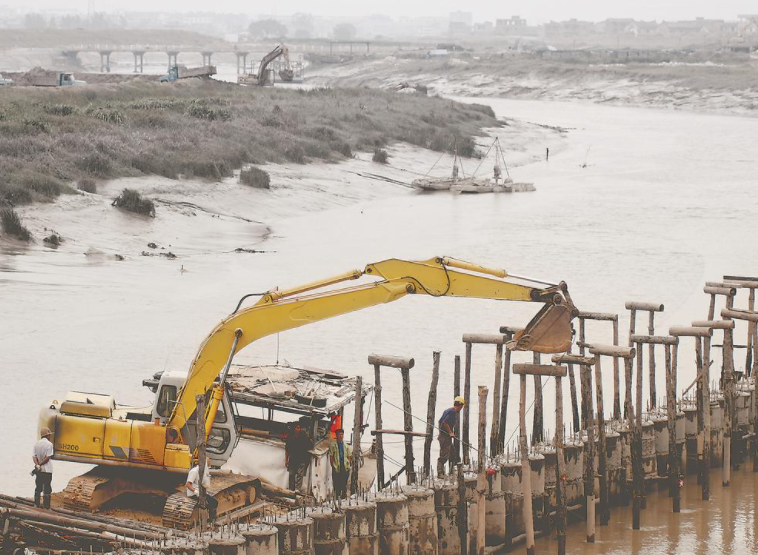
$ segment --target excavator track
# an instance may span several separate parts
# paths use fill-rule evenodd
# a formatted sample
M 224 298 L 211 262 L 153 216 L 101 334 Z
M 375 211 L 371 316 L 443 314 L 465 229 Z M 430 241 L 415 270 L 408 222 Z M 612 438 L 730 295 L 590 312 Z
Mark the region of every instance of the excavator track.
M 211 487 L 207 492 L 218 501 L 218 517 L 228 512 L 254 503 L 260 494 L 261 484 L 259 480 L 246 475 L 214 472 L 211 476 Z M 178 492 L 170 496 L 167 500 L 164 508 L 162 522 L 163 526 L 184 530 L 192 528 L 199 518 L 198 502 L 197 498 L 187 496 L 185 492 Z
M 63 495 L 64 507 L 71 510 L 87 512 L 92 512 L 93 499 L 97 498 L 97 487 L 107 485 L 110 478 L 103 476 L 96 476 L 88 473 L 71 479 L 62 493 Z

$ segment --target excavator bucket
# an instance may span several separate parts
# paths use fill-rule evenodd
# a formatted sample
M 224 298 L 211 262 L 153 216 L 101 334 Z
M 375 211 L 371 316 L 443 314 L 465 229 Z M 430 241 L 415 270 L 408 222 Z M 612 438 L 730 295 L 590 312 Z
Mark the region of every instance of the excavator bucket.
M 570 321 L 572 317 L 570 308 L 564 305 L 548 304 L 543 307 L 527 325 L 525 329 L 516 333 L 514 337 L 515 345 L 514 349 L 524 351 L 528 350 L 540 353 L 560 353 L 568 351 L 572 338 L 572 333 Z

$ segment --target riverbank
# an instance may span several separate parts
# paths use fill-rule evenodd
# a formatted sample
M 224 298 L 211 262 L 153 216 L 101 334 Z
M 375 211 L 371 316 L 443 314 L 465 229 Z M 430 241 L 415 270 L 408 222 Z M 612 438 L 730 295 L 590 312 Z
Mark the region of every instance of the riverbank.
M 55 89 L 15 89 L 3 92 L 0 102 L 0 203 L 13 206 L 56 200 L 61 194 L 76 193 L 77 187 L 93 193 L 103 181 L 153 175 L 175 180 L 182 178 L 218 182 L 235 176 L 235 171 L 250 164 L 289 163 L 300 165 L 316 161 L 331 163 L 351 160 L 355 152 L 371 152 L 401 142 L 440 152 L 453 152 L 455 147 L 462 156 L 479 157 L 476 140 L 487 129 L 502 126 L 490 108 L 435 98 L 418 97 L 371 90 L 288 90 L 276 88 L 254 89 L 213 81 L 195 81 L 165 86 L 154 83 L 134 83 L 112 86 Z
M 86 253 L 77 263 L 84 264 L 95 258 L 126 260 L 150 256 L 162 259 L 170 253 L 180 259 L 234 252 L 245 254 L 266 249 L 265 239 L 271 234 L 274 222 L 314 213 L 392 197 L 417 194 L 409 187 L 412 180 L 423 175 L 444 176 L 450 173 L 454 156 L 404 143 L 387 146 L 389 164 L 374 163 L 372 152 L 359 152 L 339 163 L 316 161 L 308 164 L 272 163 L 258 166 L 271 176 L 271 189 L 260 189 L 239 184 L 239 171 L 218 180 L 139 176 L 101 181 L 96 194 L 80 192 L 59 197 L 55 203 L 37 203 L 19 208 L 18 212 L 33 237 L 39 239 L 54 232 L 64 240 L 55 250 L 60 253 Z M 475 147 L 484 153 L 496 137 L 506 151 L 507 162 L 512 172 L 541 159 L 546 147 L 556 154 L 566 148 L 567 131 L 509 119 L 506 126 L 482 129 L 485 135 L 476 139 Z M 111 201 L 126 187 L 155 202 L 156 218 L 128 213 L 111 206 Z M 40 240 L 27 246 L 7 238 L 0 240 L 0 249 L 50 251 L 52 246 Z M 477 175 L 489 174 L 493 160 L 463 160 L 463 170 L 468 176 L 478 169 Z
M 755 60 L 730 60 L 710 62 L 632 63 L 589 63 L 572 60 L 552 60 L 533 55 L 501 54 L 483 54 L 477 56 L 465 54 L 442 59 L 426 59 L 418 57 L 391 57 L 356 60 L 342 64 L 317 67 L 309 70 L 309 82 L 319 86 L 337 86 L 387 88 L 402 82 L 427 86 L 431 95 L 458 96 L 589 102 L 640 107 L 653 107 L 745 115 L 756 115 L 758 108 L 758 77 Z

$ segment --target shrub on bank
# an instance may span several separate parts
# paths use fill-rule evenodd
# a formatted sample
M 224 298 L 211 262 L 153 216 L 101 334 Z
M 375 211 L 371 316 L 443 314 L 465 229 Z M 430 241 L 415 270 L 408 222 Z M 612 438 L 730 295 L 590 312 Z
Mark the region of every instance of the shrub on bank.
M 138 191 L 131 189 L 125 188 L 117 198 L 112 203 L 113 206 L 132 212 L 152 217 L 155 217 L 155 206 L 153 201 L 142 197 Z
M 30 232 L 22 223 L 17 213 L 11 208 L 0 209 L 0 224 L 4 232 L 21 240 L 27 242 L 31 241 L 32 237 Z
M 88 178 L 80 179 L 77 185 L 79 190 L 89 193 L 93 194 L 97 193 L 97 187 L 96 182 L 92 179 Z
M 254 166 L 244 169 L 240 172 L 239 183 L 247 185 L 257 188 L 270 189 L 270 176 L 266 171 Z
M 374 152 L 372 157 L 372 161 L 377 163 L 388 164 L 389 155 L 387 151 L 378 147 Z

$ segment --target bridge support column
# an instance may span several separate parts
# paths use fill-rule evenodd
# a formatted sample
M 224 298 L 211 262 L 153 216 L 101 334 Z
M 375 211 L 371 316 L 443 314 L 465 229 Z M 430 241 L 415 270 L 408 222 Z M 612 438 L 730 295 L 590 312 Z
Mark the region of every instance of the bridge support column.
M 178 66 L 178 56 L 179 52 L 175 52 L 169 51 L 168 53 L 167 51 L 168 59 L 168 68 L 170 71 L 172 67 Z
M 213 52 L 205 51 L 207 52 L 201 52 L 203 58 L 203 62 L 202 65 L 204 66 L 208 66 L 212 65 L 211 59 L 213 54 Z
M 134 73 L 143 73 L 144 69 L 143 64 L 144 66 L 144 56 L 145 52 L 141 51 L 133 51 L 134 59 Z
M 236 52 L 237 60 L 237 76 L 245 72 L 246 68 L 246 60 L 248 53 L 246 52 Z
M 100 51 L 101 65 L 100 72 L 111 72 L 110 65 L 110 57 L 111 51 Z

